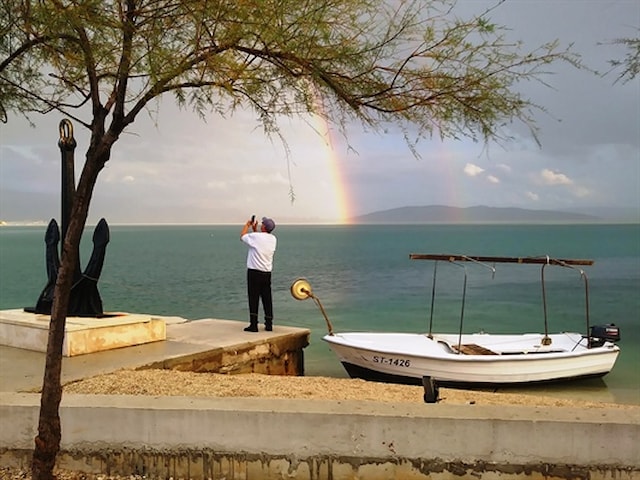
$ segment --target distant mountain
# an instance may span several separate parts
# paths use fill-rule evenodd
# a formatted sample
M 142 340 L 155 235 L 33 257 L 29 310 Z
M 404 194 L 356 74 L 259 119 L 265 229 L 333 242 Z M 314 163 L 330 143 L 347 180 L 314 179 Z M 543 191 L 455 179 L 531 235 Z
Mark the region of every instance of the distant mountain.
M 533 210 L 518 208 L 508 208 L 477 206 L 464 208 L 436 205 L 431 206 L 409 206 L 374 212 L 354 217 L 350 221 L 355 224 L 411 224 L 434 223 L 585 223 L 604 222 L 603 218 L 589 214 L 547 210 Z
M 608 221 L 624 223 L 640 223 L 640 206 L 636 208 L 630 207 L 587 207 L 577 208 L 572 211 L 575 213 L 582 213 L 590 215 L 594 215 Z

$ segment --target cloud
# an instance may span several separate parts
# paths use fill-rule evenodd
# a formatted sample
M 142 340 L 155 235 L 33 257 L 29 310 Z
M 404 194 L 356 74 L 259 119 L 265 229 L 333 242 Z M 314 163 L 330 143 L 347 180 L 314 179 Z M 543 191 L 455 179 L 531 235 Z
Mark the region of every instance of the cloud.
M 467 163 L 464 168 L 463 170 L 464 172 L 467 176 L 474 177 L 479 175 L 485 171 L 484 169 L 478 166 L 471 163 Z
M 279 172 L 262 175 L 256 174 L 248 174 L 242 176 L 242 183 L 249 185 L 270 185 L 274 184 L 282 186 L 288 184 L 288 180 Z
M 576 197 L 583 198 L 589 197 L 591 195 L 591 191 L 588 188 L 579 186 L 576 186 L 572 188 L 571 189 L 572 194 L 576 196 Z
M 539 178 L 542 184 L 547 185 L 572 185 L 573 181 L 564 174 L 555 172 L 549 169 L 544 169 L 539 173 Z
M 543 169 L 537 176 L 537 184 L 542 186 L 551 188 L 564 187 L 573 197 L 580 198 L 588 198 L 591 194 L 590 188 L 580 185 L 563 173 L 555 172 L 549 169 Z
M 538 201 L 539 199 L 539 195 L 533 192 L 529 191 L 527 191 L 526 193 L 525 191 L 525 196 L 529 199 L 533 201 Z
M 497 177 L 493 175 L 487 175 L 487 180 L 491 183 L 498 184 L 500 183 L 500 179 Z
M 212 180 L 205 183 L 207 189 L 218 190 L 227 190 L 228 188 L 228 182 L 226 181 Z

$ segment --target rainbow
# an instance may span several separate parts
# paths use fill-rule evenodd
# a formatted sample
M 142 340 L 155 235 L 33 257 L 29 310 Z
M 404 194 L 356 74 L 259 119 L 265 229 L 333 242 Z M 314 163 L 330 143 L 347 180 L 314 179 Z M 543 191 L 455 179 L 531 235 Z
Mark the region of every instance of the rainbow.
M 436 148 L 436 160 L 440 165 L 439 171 L 442 175 L 443 180 L 442 185 L 447 186 L 438 196 L 446 200 L 441 204 L 444 206 L 460 206 L 465 203 L 466 192 L 463 183 L 460 179 L 460 167 L 456 161 L 457 152 L 451 145 L 447 146 L 446 140 L 440 140 Z M 453 211 L 448 220 L 455 223 L 459 223 L 465 221 L 464 214 L 460 211 Z
M 350 197 L 347 183 L 340 167 L 341 159 L 335 148 L 336 143 L 332 131 L 331 126 L 321 113 L 314 115 L 314 126 L 321 137 L 326 151 L 326 156 L 334 192 L 334 196 L 336 207 L 336 212 L 339 224 L 348 224 L 353 214 L 352 207 L 352 202 Z M 322 106 L 316 105 L 320 108 Z
M 457 159 L 467 157 L 471 152 L 472 148 L 467 148 L 466 143 L 441 140 L 439 142 L 436 135 L 436 139 L 420 145 L 422 161 L 428 163 L 416 170 L 416 175 L 422 175 L 425 187 L 435 190 L 437 198 L 444 198 L 443 205 L 462 207 L 466 205 L 467 195 L 461 178 Z M 343 171 L 344 159 L 339 155 L 340 139 L 335 139 L 336 131 L 328 121 L 322 99 L 318 93 L 314 97 L 314 106 L 317 112 L 313 116 L 313 127 L 321 137 L 326 154 L 326 159 L 335 201 L 335 214 L 339 224 L 349 224 L 356 213 L 356 205 L 346 177 Z M 460 222 L 466 220 L 464 212 L 453 213 L 449 221 Z M 409 206 L 420 206 L 424 204 L 420 199 L 415 202 L 407 202 Z M 397 137 L 392 137 L 387 141 L 397 141 Z M 406 146 L 408 155 L 412 155 Z

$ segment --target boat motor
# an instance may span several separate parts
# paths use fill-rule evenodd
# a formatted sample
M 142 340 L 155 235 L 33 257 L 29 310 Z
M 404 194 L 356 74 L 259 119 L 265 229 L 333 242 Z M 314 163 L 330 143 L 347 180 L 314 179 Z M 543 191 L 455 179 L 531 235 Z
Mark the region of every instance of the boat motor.
M 616 342 L 620 340 L 620 334 L 619 327 L 614 324 L 607 324 L 605 325 L 596 325 L 590 327 L 589 342 L 589 347 L 598 347 L 602 346 L 606 342 Z

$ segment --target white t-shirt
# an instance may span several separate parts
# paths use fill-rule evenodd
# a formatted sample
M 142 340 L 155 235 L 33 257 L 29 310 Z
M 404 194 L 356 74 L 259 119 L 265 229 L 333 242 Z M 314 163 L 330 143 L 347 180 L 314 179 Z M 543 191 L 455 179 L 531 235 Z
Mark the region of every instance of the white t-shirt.
M 269 233 L 263 232 L 251 232 L 242 236 L 241 240 L 249 246 L 247 258 L 247 268 L 267 272 L 271 272 L 273 267 L 273 259 L 276 248 L 277 240 L 275 236 Z

